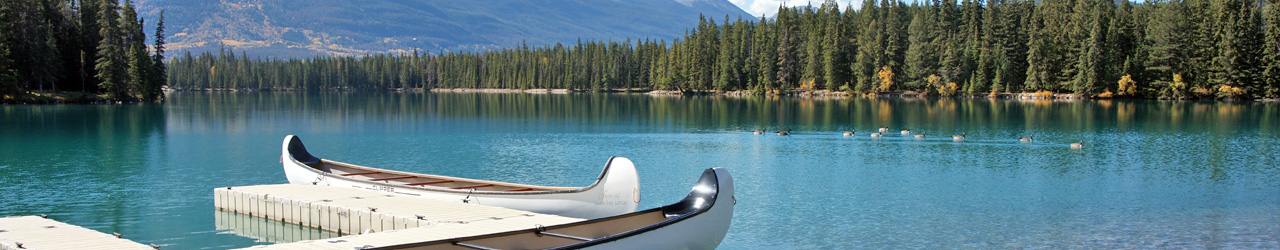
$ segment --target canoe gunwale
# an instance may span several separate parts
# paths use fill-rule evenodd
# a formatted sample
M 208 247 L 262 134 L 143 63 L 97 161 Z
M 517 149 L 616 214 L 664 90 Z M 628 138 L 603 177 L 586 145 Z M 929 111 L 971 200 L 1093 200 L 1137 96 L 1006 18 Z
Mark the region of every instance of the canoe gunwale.
M 304 169 L 314 174 L 320 175 L 326 178 L 333 178 L 360 183 L 375 185 L 392 186 L 399 188 L 436 192 L 443 192 L 464 195 L 472 194 L 493 195 L 537 195 L 582 193 L 597 187 L 607 176 L 614 161 L 617 157 L 612 155 L 607 162 L 603 170 L 593 183 L 584 187 L 564 187 L 542 186 L 472 179 L 457 177 L 413 173 L 376 168 L 318 158 L 308 153 L 298 137 L 289 134 L 288 155 L 287 160 L 295 167 Z M 520 188 L 532 188 L 536 191 L 495 191 L 489 190 L 455 189 L 431 186 L 412 186 L 403 184 L 373 181 L 348 177 L 321 170 L 299 160 L 298 157 L 315 159 L 316 164 L 331 164 L 349 168 L 354 168 L 390 174 L 447 180 L 451 180 L 459 182 L 468 182 Z
M 500 237 L 532 233 L 533 234 L 554 230 L 594 224 L 605 223 L 631 217 L 649 215 L 653 213 L 662 213 L 667 219 L 638 228 L 582 242 L 559 246 L 545 249 L 577 249 L 591 247 L 645 234 L 705 214 L 714 208 L 720 193 L 719 185 L 720 178 L 716 172 L 719 168 L 707 168 L 689 195 L 677 202 L 667 205 L 635 212 L 588 220 L 570 223 L 504 232 L 492 234 L 396 245 L 377 247 L 367 249 L 403 249 L 443 244 L 458 245 L 465 242 Z M 709 187 L 710 192 L 698 193 L 699 187 Z M 682 211 L 683 213 L 672 215 L 668 211 Z M 732 202 L 736 203 L 736 199 L 731 197 Z M 697 204 L 708 204 L 702 207 Z M 700 198 L 703 202 L 696 202 Z

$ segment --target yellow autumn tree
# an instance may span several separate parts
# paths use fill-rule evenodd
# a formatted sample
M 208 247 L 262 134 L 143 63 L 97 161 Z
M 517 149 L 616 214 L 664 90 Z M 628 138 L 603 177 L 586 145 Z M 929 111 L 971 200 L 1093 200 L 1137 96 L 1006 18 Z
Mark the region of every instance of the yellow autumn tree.
M 1231 86 L 1227 85 L 1221 85 L 1218 90 L 1219 97 L 1226 98 L 1234 98 L 1244 96 L 1245 92 L 1244 90 L 1238 87 Z
M 1118 85 L 1117 94 L 1121 96 L 1131 96 L 1136 94 L 1136 82 L 1132 79 L 1131 75 L 1126 74 L 1118 81 Z
M 895 75 L 891 68 L 886 65 L 881 68 L 877 74 L 880 81 L 878 85 L 875 90 L 877 92 L 886 92 L 890 90 L 895 83 L 893 79 Z
M 922 94 L 928 95 L 931 92 L 940 88 L 941 78 L 935 74 L 933 74 L 925 78 L 927 85 L 924 89 Z
M 948 82 L 947 84 L 943 85 L 938 85 L 937 87 L 938 91 L 941 96 L 950 96 L 955 95 L 958 90 L 958 85 L 954 82 Z
M 1165 95 L 1166 97 L 1177 98 L 1182 98 L 1186 85 L 1181 74 L 1176 74 L 1176 72 L 1173 76 L 1172 82 L 1168 83 L 1168 87 L 1167 92 Z

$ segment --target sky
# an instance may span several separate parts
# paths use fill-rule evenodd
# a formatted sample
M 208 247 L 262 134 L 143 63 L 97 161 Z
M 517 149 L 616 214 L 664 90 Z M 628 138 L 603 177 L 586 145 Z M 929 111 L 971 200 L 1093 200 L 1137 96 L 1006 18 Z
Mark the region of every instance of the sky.
M 822 4 L 825 0 L 728 0 L 732 3 L 738 6 L 747 12 L 758 17 L 761 16 L 774 16 L 779 6 L 783 4 L 789 7 L 810 5 L 811 4 L 816 7 Z M 840 6 L 840 10 L 843 10 L 851 4 L 853 5 L 855 9 L 862 5 L 862 0 L 837 0 Z

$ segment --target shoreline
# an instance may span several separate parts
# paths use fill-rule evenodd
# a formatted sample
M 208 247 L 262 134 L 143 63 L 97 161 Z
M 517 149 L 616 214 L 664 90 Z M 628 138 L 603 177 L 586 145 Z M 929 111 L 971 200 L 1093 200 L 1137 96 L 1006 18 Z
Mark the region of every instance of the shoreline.
M 25 93 L 17 97 L 5 95 L 3 99 L 0 99 L 0 105 L 37 105 L 60 104 L 115 104 L 140 103 L 143 101 L 112 101 L 105 98 L 101 95 L 75 91 L 55 92 L 51 92 L 42 93 Z
M 507 94 L 563 94 L 586 93 L 620 93 L 641 94 L 660 97 L 706 96 L 743 97 L 783 97 L 833 99 L 844 98 L 944 98 L 1026 100 L 1050 100 L 1063 101 L 1086 100 L 1155 100 L 1233 102 L 1280 102 L 1280 98 L 1261 98 L 1244 100 L 1232 99 L 1195 99 L 1191 98 L 1175 99 L 1155 99 L 1112 97 L 1105 98 L 1043 92 L 1009 93 L 995 93 L 984 95 L 968 95 L 962 94 L 950 96 L 932 95 L 922 95 L 912 91 L 885 93 L 868 93 L 860 94 L 848 91 L 812 90 L 772 91 L 761 93 L 747 90 L 729 91 L 692 91 L 670 90 L 628 89 L 593 90 L 559 89 L 501 89 L 479 88 L 432 88 L 428 89 L 416 88 L 382 89 L 335 89 L 313 90 L 275 89 L 260 90 L 256 89 L 174 89 L 164 88 L 163 93 L 178 92 L 403 92 L 464 93 Z M 51 92 L 42 94 L 38 93 L 30 93 L 17 99 L 7 95 L 5 100 L 0 101 L 0 105 L 84 104 L 120 104 L 141 103 L 141 101 L 109 101 L 100 96 L 79 92 Z

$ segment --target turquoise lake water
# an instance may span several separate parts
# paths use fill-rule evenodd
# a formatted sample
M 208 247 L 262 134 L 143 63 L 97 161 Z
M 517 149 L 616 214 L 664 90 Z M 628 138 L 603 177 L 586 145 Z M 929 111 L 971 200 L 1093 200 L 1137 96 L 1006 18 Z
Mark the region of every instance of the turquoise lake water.
M 636 94 L 290 93 L 171 93 L 167 104 L 0 106 L 0 217 L 45 214 L 54 219 L 170 249 L 222 249 L 328 237 L 334 234 L 217 213 L 213 207 L 213 187 L 286 183 L 278 158 L 281 141 L 288 134 L 300 135 L 315 156 L 356 164 L 407 171 L 552 186 L 585 186 L 592 182 L 610 156 L 624 156 L 636 163 L 641 180 L 641 210 L 675 202 L 686 194 L 703 168 L 727 167 L 735 179 L 737 204 L 733 224 L 720 249 L 1085 248 L 1280 248 L 1280 104 L 1242 102 L 1086 101 L 1069 102 L 973 99 L 830 99 L 693 97 L 656 97 Z M 753 135 L 749 130 L 793 130 L 793 136 Z M 876 140 L 866 135 L 884 125 L 893 131 Z M 924 140 L 898 134 L 901 129 L 927 133 Z M 1086 147 L 1074 151 L 1067 144 L 1083 140 Z M 964 132 L 968 139 L 954 142 L 950 135 Z M 1016 138 L 1034 135 L 1034 143 L 1022 143 Z M 845 138 L 840 132 L 853 129 L 857 135 Z

